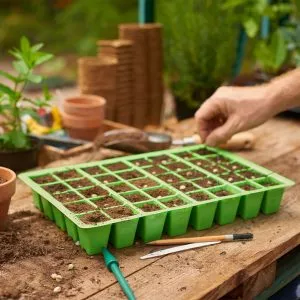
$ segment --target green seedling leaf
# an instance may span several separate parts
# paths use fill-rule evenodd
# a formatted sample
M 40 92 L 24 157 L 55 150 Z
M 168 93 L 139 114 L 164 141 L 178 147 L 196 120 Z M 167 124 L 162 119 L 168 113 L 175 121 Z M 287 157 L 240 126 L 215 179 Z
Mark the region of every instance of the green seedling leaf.
M 8 51 L 11 55 L 15 57 L 16 59 L 21 60 L 23 59 L 21 54 L 19 50 L 15 48 L 12 50 Z
M 22 36 L 21 40 L 20 45 L 22 52 L 27 53 L 30 51 L 30 43 L 28 39 L 24 36 Z
M 258 32 L 259 28 L 259 26 L 255 19 L 253 18 L 249 18 L 243 22 L 243 25 L 247 34 L 250 38 L 254 38 Z
M 16 95 L 16 93 L 9 87 L 5 85 L 0 83 L 0 91 L 10 96 L 11 97 L 15 97 Z
M 25 133 L 20 130 L 14 130 L 10 132 L 9 133 L 9 137 L 11 141 L 15 148 L 21 149 L 26 147 L 28 143 L 28 139 Z
M 18 80 L 16 77 L 4 71 L 0 70 L 0 75 L 14 82 L 17 82 Z
M 287 50 L 284 37 L 282 32 L 279 30 L 277 30 L 277 31 L 273 33 L 271 40 L 271 52 L 273 53 L 274 57 L 274 66 L 275 70 L 279 69 L 281 67 L 285 60 L 287 56 Z
M 36 59 L 35 64 L 38 65 L 39 65 L 53 58 L 53 55 L 51 54 L 39 52 L 39 57 Z
M 18 60 L 20 61 L 15 61 L 12 63 L 14 68 L 15 68 L 16 71 L 23 75 L 25 75 L 29 72 L 29 68 L 28 67 L 24 61 Z
M 50 101 L 52 98 L 52 96 L 50 92 L 49 91 L 48 87 L 45 85 L 43 87 L 43 94 L 46 101 Z
M 42 80 L 43 79 L 42 76 L 34 74 L 33 75 L 32 73 L 28 75 L 28 80 L 34 83 L 40 83 Z
M 43 43 L 39 43 L 39 44 L 34 45 L 31 47 L 31 51 L 34 52 L 36 52 L 41 49 L 44 45 Z

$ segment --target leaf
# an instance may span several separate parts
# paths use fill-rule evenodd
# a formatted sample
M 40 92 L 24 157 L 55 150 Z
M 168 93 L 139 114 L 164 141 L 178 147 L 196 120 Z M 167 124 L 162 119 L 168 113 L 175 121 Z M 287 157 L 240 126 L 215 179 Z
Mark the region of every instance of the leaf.
M 28 145 L 28 138 L 24 132 L 20 130 L 13 130 L 8 133 L 8 135 L 14 147 L 19 149 L 24 148 Z
M 33 45 L 31 48 L 32 51 L 35 52 L 36 52 L 41 49 L 44 45 L 43 43 L 38 43 L 40 44 Z
M 19 50 L 15 48 L 13 50 L 9 50 L 8 52 L 17 59 L 20 60 L 22 60 L 23 59 L 21 54 Z
M 0 75 L 14 82 L 18 82 L 18 78 L 4 71 L 0 70 Z
M 28 67 L 25 63 L 24 61 L 18 60 L 20 61 L 15 61 L 11 64 L 13 64 L 13 66 L 17 72 L 23 75 L 25 75 L 29 72 L 29 68 Z
M 14 91 L 9 87 L 5 85 L 0 83 L 0 91 L 8 95 L 9 95 L 9 96 L 14 98 L 16 95 Z
M 46 101 L 50 101 L 52 97 L 51 93 L 50 93 L 48 88 L 47 85 L 44 85 L 43 88 L 43 94 Z
M 30 43 L 28 39 L 24 36 L 22 36 L 20 43 L 21 48 L 22 52 L 26 54 L 30 52 Z
M 40 119 L 38 114 L 36 110 L 28 107 L 24 108 L 22 108 L 21 113 L 21 115 L 26 115 L 26 114 L 31 116 L 33 118 L 38 121 Z
M 278 30 L 273 33 L 272 35 L 270 49 L 271 47 L 271 51 L 273 54 L 273 58 L 274 66 L 275 70 L 277 70 L 281 67 L 285 60 L 287 56 L 287 48 L 285 42 L 285 40 L 283 34 L 279 28 Z
M 38 65 L 39 65 L 53 58 L 53 55 L 51 54 L 46 53 L 42 53 L 42 55 L 40 55 L 40 57 L 36 59 L 35 64 Z
M 34 74 L 32 74 L 32 73 L 28 75 L 27 79 L 32 82 L 35 83 L 40 83 L 42 80 L 43 79 L 42 76 Z
M 247 34 L 250 38 L 254 38 L 258 32 L 259 28 L 259 26 L 254 18 L 249 18 L 243 22 L 243 25 Z

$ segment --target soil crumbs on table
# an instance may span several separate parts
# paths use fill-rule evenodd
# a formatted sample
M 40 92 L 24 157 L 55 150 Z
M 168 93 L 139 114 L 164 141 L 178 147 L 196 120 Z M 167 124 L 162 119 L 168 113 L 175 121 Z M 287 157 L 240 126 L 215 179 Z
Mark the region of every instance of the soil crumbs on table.
M 72 296 L 80 296 L 82 289 L 88 289 L 84 284 L 80 284 L 83 276 L 88 276 L 89 272 L 106 272 L 105 265 L 97 260 L 93 260 L 63 232 L 52 222 L 42 217 L 42 214 L 29 211 L 21 211 L 13 214 L 9 215 L 8 225 L 6 231 L 0 231 L 0 243 L 1 247 L 0 256 L 0 299 L 32 299 L 36 300 L 45 299 L 54 299 L 56 296 L 53 291 L 56 286 L 60 286 L 62 290 L 59 297 L 68 298 Z M 88 285 L 88 288 L 100 289 L 100 276 Z M 61 275 L 63 279 L 61 282 L 56 282 L 50 275 L 54 273 Z M 74 270 L 68 270 L 68 266 L 71 262 L 74 266 Z

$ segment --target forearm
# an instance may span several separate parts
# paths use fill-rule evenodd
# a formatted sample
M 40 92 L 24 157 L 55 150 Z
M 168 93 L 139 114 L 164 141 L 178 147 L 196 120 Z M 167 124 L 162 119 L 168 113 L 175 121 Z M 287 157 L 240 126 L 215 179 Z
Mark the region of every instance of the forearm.
M 300 67 L 294 70 L 273 79 L 270 83 L 266 85 L 266 96 L 268 104 L 268 108 L 273 116 L 274 115 L 286 110 L 299 106 L 300 106 Z

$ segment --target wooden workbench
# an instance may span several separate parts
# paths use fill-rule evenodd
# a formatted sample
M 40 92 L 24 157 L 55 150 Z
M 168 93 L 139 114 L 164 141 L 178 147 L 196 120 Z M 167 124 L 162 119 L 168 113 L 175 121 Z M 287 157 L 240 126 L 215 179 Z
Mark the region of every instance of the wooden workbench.
M 276 118 L 269 121 L 262 126 L 253 130 L 257 137 L 257 145 L 255 150 L 241 153 L 240 155 L 292 179 L 297 183 L 285 193 L 281 209 L 279 213 L 269 216 L 261 215 L 253 220 L 245 221 L 238 219 L 235 223 L 221 227 L 217 226 L 205 231 L 196 231 L 190 230 L 187 235 L 192 236 L 223 234 L 234 232 L 253 232 L 255 240 L 245 243 L 237 242 L 217 245 L 210 247 L 143 261 L 138 258 L 156 248 L 137 243 L 134 247 L 118 250 L 111 249 L 119 260 L 121 268 L 134 291 L 138 299 L 219 299 L 232 291 L 230 298 L 236 300 L 238 296 L 244 299 L 251 299 L 271 284 L 275 277 L 277 260 L 282 256 L 299 246 L 300 240 L 300 121 Z M 79 255 L 75 255 L 71 260 L 76 267 L 83 263 L 88 269 L 77 268 L 76 275 L 71 278 L 72 286 L 80 286 L 80 292 L 70 299 L 120 299 L 124 297 L 113 276 L 106 270 L 102 259 L 90 259 L 81 251 Z M 54 262 L 46 257 L 32 258 L 14 265 L 4 266 L 2 274 L 0 266 L 0 290 L 2 280 L 14 278 L 28 273 L 28 281 L 45 282 L 45 276 L 53 270 L 49 261 Z M 35 210 L 32 205 L 30 190 L 20 183 L 18 189 L 11 206 L 12 213 L 21 209 L 28 209 Z M 193 131 L 193 121 L 187 121 L 175 127 L 175 132 Z M 95 158 L 94 156 L 86 157 L 81 156 L 70 161 L 62 162 L 67 164 Z M 54 298 L 65 299 L 66 295 L 62 293 Z M 64 282 L 60 285 L 65 288 Z M 49 220 L 49 226 L 53 225 Z

